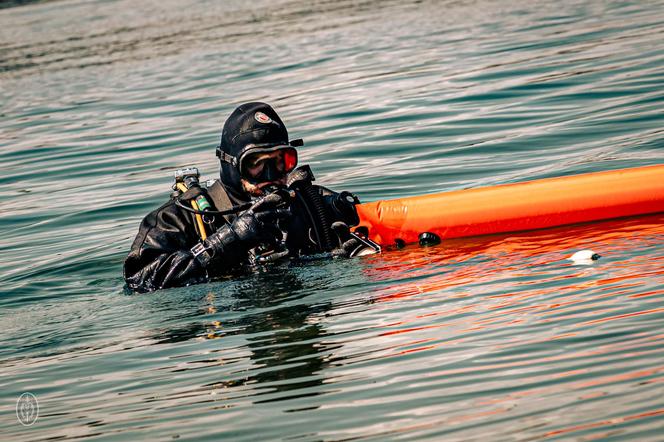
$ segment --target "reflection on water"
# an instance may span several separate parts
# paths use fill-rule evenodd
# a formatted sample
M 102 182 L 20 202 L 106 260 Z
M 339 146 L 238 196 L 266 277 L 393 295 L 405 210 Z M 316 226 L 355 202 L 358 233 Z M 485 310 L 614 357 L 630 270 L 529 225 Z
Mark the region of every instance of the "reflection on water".
M 319 342 L 326 337 L 325 331 L 315 318 L 324 314 L 331 307 L 330 303 L 315 305 L 300 304 L 289 307 L 279 307 L 280 302 L 289 292 L 302 290 L 303 286 L 296 275 L 286 272 L 269 272 L 251 280 L 251 285 L 240 286 L 233 295 L 235 302 L 253 307 L 259 311 L 234 320 L 222 321 L 216 320 L 208 323 L 194 322 L 184 327 L 161 330 L 154 338 L 157 343 L 167 344 L 187 341 L 191 339 L 221 339 L 219 349 L 211 351 L 204 359 L 188 362 L 188 366 L 173 371 L 175 372 L 200 369 L 217 363 L 226 364 L 227 360 L 214 358 L 216 353 L 222 353 L 224 341 L 233 335 L 250 336 L 245 345 L 247 361 L 253 367 L 252 373 L 241 378 L 202 385 L 203 389 L 213 391 L 237 389 L 254 384 L 260 386 L 257 396 L 269 394 L 278 398 L 261 400 L 259 396 L 253 402 L 258 403 L 322 394 L 322 391 L 302 392 L 322 385 L 324 378 L 318 375 L 327 365 L 319 352 L 332 352 L 336 346 L 327 347 Z M 210 291 L 205 297 L 208 307 L 198 314 L 213 314 L 218 312 L 215 302 L 215 291 Z M 275 287 L 274 278 L 278 278 L 282 281 Z M 294 390 L 295 395 L 285 395 L 289 390 Z
M 222 119 L 240 102 L 263 99 L 275 105 L 294 136 L 306 139 L 301 160 L 312 165 L 319 183 L 356 192 L 365 201 L 577 173 L 662 163 L 663 14 L 655 4 L 606 1 L 520 2 L 270 1 L 76 1 L 62 0 L 0 10 L 0 150 L 2 195 L 0 273 L 0 396 L 6 407 L 0 418 L 2 440 L 114 439 L 297 440 L 388 439 L 461 440 L 661 440 L 663 413 L 664 219 L 661 214 L 546 230 L 448 241 L 436 247 L 411 246 L 377 256 L 287 266 L 240 278 L 138 296 L 125 296 L 120 268 L 141 217 L 169 197 L 173 169 L 194 163 L 209 177 L 218 173 L 213 153 Z M 39 397 L 40 417 L 33 427 L 22 427 L 11 414 L 17 397 L 27 390 Z M 589 266 L 577 266 L 566 258 L 582 248 L 596 251 L 603 257 Z

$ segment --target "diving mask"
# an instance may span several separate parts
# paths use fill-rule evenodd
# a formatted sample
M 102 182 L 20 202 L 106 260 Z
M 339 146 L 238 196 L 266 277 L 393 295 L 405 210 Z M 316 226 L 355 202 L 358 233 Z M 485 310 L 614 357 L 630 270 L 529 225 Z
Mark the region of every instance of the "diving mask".
M 289 145 L 282 145 L 263 147 L 259 145 L 249 145 L 240 157 L 238 163 L 238 169 L 242 177 L 250 182 L 255 183 L 274 181 L 284 177 L 294 170 L 298 162 L 298 157 L 297 150 L 293 147 Z

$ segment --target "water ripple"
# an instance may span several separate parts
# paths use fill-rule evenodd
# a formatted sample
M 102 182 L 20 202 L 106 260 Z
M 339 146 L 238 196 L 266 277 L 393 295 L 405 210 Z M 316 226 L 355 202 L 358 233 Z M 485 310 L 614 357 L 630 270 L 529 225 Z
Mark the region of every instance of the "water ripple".
M 565 1 L 524 3 L 411 1 L 186 1 L 117 2 L 57 1 L 0 10 L 0 134 L 0 159 L 8 173 L 2 174 L 0 317 L 5 328 L 0 340 L 2 401 L 12 405 L 23 390 L 38 395 L 41 419 L 25 429 L 8 416 L 0 421 L 4 439 L 43 440 L 102 437 L 123 439 L 342 440 L 372 439 L 537 441 L 544 440 L 659 440 L 662 424 L 664 285 L 662 214 L 531 232 L 447 241 L 438 247 L 409 247 L 370 257 L 289 266 L 231 280 L 137 296 L 124 294 L 120 268 L 141 217 L 169 197 L 173 169 L 195 163 L 207 177 L 219 173 L 213 153 L 223 120 L 240 101 L 265 100 L 277 107 L 293 136 L 306 138 L 300 159 L 313 166 L 318 181 L 339 190 L 353 190 L 365 201 L 586 172 L 662 163 L 663 14 L 655 3 Z M 580 249 L 593 249 L 603 256 L 593 266 L 577 266 L 565 258 Z

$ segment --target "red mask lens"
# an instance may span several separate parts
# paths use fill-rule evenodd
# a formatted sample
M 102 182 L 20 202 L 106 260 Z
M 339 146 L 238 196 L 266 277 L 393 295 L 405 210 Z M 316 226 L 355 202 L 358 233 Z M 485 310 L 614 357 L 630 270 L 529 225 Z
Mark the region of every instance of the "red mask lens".
M 284 153 L 283 157 L 284 161 L 284 172 L 288 173 L 292 172 L 297 165 L 298 161 L 297 150 L 290 148 L 287 149 L 284 149 Z

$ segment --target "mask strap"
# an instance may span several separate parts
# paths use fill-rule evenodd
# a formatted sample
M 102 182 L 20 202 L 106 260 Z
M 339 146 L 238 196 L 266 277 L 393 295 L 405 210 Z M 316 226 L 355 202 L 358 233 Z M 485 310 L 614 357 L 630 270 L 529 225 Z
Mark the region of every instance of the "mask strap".
M 237 167 L 237 159 L 234 157 L 224 152 L 218 147 L 216 149 L 216 155 L 220 160 L 230 164 L 234 166 L 235 167 Z

